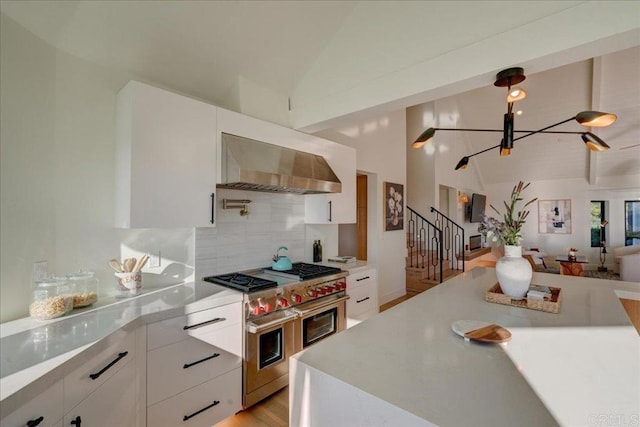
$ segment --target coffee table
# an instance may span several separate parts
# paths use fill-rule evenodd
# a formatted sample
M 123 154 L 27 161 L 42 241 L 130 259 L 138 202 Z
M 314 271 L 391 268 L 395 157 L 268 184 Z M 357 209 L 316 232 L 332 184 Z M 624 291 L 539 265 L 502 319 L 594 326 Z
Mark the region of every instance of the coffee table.
M 589 262 L 586 256 L 576 256 L 575 260 L 570 260 L 567 254 L 562 256 L 558 256 L 554 259 L 560 263 L 560 273 L 564 275 L 579 276 L 584 276 L 584 271 L 583 264 L 587 263 Z

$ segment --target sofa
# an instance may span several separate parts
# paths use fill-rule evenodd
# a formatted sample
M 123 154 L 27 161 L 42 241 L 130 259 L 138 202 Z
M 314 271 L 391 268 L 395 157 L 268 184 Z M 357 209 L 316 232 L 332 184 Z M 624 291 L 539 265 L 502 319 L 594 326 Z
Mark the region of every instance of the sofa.
M 636 253 L 628 254 L 620 257 L 620 279 L 624 281 L 628 281 L 633 282 L 640 283 L 640 252 Z
M 640 245 L 633 245 L 629 246 L 622 246 L 613 248 L 614 266 L 614 272 L 617 274 L 621 274 L 621 259 L 626 256 L 636 254 L 640 254 Z M 626 262 L 628 268 L 630 263 Z

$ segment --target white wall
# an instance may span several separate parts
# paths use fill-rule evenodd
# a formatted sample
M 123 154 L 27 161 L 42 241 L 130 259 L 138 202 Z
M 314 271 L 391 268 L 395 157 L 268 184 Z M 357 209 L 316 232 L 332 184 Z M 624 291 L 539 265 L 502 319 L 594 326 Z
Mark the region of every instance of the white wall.
M 114 110 L 116 93 L 131 77 L 118 71 L 103 68 L 56 50 L 2 14 L 0 27 L 1 145 L 1 174 L 0 321 L 4 322 L 28 315 L 27 309 L 31 298 L 32 266 L 34 261 L 47 260 L 49 272 L 60 275 L 73 273 L 81 269 L 97 272 L 101 295 L 113 294 L 113 273 L 108 266 L 109 259 L 138 255 L 145 252 L 161 252 L 163 260 L 160 268 L 144 270 L 143 287 L 159 286 L 180 281 L 193 273 L 193 230 L 118 230 L 113 228 L 114 196 Z
M 549 234 L 539 233 L 538 224 L 538 203 L 534 202 L 530 207 L 531 212 L 523 228 L 523 237 L 522 246 L 527 247 L 538 247 L 551 255 L 565 255 L 569 247 L 578 248 L 578 255 L 588 256 L 589 263 L 585 268 L 594 269 L 600 264 L 599 257 L 599 248 L 590 248 L 590 201 L 595 200 L 603 200 L 608 201 L 609 208 L 607 218 L 609 222 L 607 233 L 608 238 L 607 247 L 624 246 L 624 200 L 640 200 L 640 188 L 601 188 L 589 185 L 585 179 L 566 179 L 568 180 L 533 181 L 523 194 L 523 199 L 527 201 L 535 197 L 539 200 L 571 199 L 572 222 L 570 234 Z M 509 200 L 512 189 L 517 182 L 492 185 L 487 187 L 487 204 L 491 203 L 500 210 L 503 200 Z M 611 267 L 613 263 L 613 257 L 611 253 L 607 257 L 606 264 Z M 492 211 L 487 211 L 488 216 L 497 216 Z
M 433 127 L 455 128 L 460 126 L 459 108 L 456 104 L 456 97 L 450 97 L 445 99 L 417 105 L 406 110 L 407 142 L 407 183 L 408 205 L 430 221 L 434 218 L 430 211 L 430 207 L 440 208 L 440 189 L 442 185 L 466 194 L 471 202 L 472 193 L 485 194 L 481 172 L 475 167 L 473 158 L 466 170 L 455 170 L 458 161 L 470 152 L 469 138 L 473 137 L 471 133 L 438 131 L 432 140 L 419 149 L 412 148 L 411 144 L 426 128 Z M 468 243 L 468 236 L 477 234 L 477 224 L 470 223 L 466 211 L 466 204 L 455 201 L 450 196 L 449 217 L 465 229 L 465 244 Z
M 316 135 L 356 148 L 356 168 L 360 171 L 368 174 L 370 189 L 368 193 L 369 220 L 374 222 L 368 234 L 369 262 L 377 264 L 380 302 L 382 304 L 405 294 L 405 271 L 406 239 L 404 231 L 383 231 L 383 210 L 382 201 L 383 181 L 405 185 L 405 202 L 407 197 L 406 174 L 406 126 L 405 111 L 401 110 L 392 113 L 374 117 L 368 120 L 342 125 L 334 129 L 320 132 Z

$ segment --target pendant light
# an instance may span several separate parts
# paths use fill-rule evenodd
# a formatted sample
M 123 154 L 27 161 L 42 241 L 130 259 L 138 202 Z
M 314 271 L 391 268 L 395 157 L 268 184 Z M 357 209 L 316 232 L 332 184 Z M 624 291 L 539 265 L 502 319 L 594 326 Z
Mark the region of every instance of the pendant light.
M 574 120 L 586 127 L 605 127 L 614 123 L 617 118 L 616 114 L 594 111 L 582 111 L 572 117 L 535 131 L 514 129 L 514 116 L 513 109 L 514 103 L 525 98 L 527 94 L 521 87 L 511 87 L 525 80 L 524 70 L 520 67 L 512 67 L 499 72 L 496 76 L 494 86 L 507 88 L 507 111 L 504 115 L 503 122 L 503 129 L 426 128 L 412 144 L 412 148 L 420 148 L 430 141 L 435 135 L 436 131 L 460 131 L 483 132 L 502 132 L 502 138 L 500 144 L 463 157 L 456 165 L 455 170 L 467 169 L 470 158 L 488 151 L 498 148 L 500 156 L 509 156 L 514 147 L 514 142 L 534 134 L 547 133 L 570 134 L 580 135 L 585 144 L 590 150 L 599 152 L 608 150 L 610 147 L 598 136 L 588 131 L 581 132 L 563 131 L 553 131 L 549 129 Z M 524 133 L 525 135 L 514 138 L 514 133 Z

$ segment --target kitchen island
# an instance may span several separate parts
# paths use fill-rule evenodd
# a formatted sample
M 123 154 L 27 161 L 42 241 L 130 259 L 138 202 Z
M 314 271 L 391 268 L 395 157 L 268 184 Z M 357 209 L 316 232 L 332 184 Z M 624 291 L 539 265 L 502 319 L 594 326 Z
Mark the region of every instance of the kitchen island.
M 635 283 L 534 273 L 533 282 L 562 288 L 562 306 L 558 314 L 484 302 L 485 292 L 497 282 L 494 268 L 475 268 L 296 355 L 291 359 L 290 382 L 290 426 L 374 426 L 381 425 L 424 426 L 455 426 L 638 425 L 640 414 L 640 340 L 618 298 L 640 299 L 640 284 Z M 479 320 L 498 324 L 511 330 L 512 341 L 499 345 L 481 344 L 465 340 L 452 331 L 451 324 L 458 320 Z

